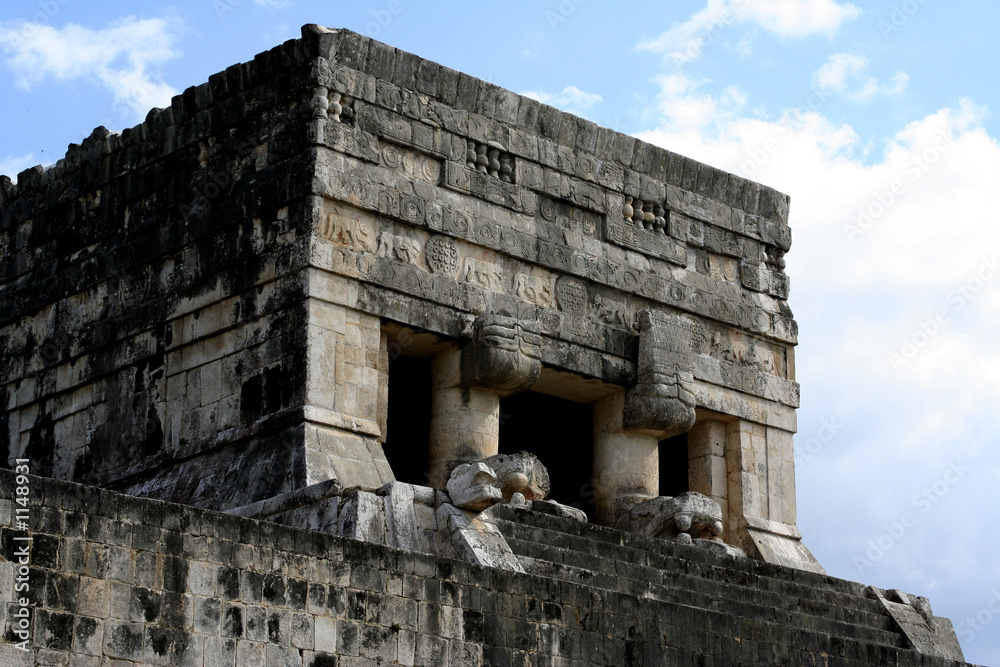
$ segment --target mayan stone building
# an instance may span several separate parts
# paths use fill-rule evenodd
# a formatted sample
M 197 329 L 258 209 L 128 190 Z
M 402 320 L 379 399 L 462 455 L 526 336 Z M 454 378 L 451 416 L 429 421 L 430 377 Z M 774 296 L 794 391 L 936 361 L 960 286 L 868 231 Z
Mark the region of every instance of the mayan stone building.
M 13 470 L 0 472 L 0 665 L 331 665 L 954 665 L 963 658 L 949 620 L 933 615 L 926 599 L 827 577 L 797 531 L 793 442 L 799 397 L 794 358 L 797 329 L 787 304 L 788 197 L 771 189 L 602 127 L 349 31 L 305 26 L 301 37 L 215 75 L 120 134 L 99 128 L 55 165 L 0 178 L 0 461 Z

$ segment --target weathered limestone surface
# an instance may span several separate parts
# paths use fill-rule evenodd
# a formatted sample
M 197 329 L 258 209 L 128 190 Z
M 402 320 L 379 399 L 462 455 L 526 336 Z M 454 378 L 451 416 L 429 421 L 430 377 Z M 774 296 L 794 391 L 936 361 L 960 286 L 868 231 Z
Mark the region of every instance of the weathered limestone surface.
M 239 665 L 462 665 L 481 666 L 564 662 L 573 665 L 698 664 L 708 659 L 725 665 L 826 664 L 844 667 L 890 664 L 902 667 L 957 667 L 966 663 L 921 653 L 863 585 L 537 513 L 494 506 L 488 519 L 526 572 L 483 566 L 181 505 L 122 495 L 102 489 L 30 476 L 32 531 L 23 534 L 10 524 L 16 476 L 2 469 L 0 485 L 0 665 L 20 667 L 42 664 Z M 18 606 L 13 603 L 17 536 L 33 537 L 28 593 L 31 618 L 27 652 L 16 649 L 10 631 Z M 319 487 L 311 492 L 319 502 L 332 487 Z M 949 624 L 925 611 L 936 628 Z
M 626 398 L 623 391 L 597 401 L 594 407 L 594 486 L 597 521 L 604 525 L 612 525 L 635 505 L 658 496 L 658 439 L 656 435 L 640 432 L 626 431 L 622 422 Z
M 437 353 L 432 359 L 431 414 L 429 441 L 429 481 L 435 488 L 444 488 L 453 469 L 460 465 L 481 460 L 497 453 L 499 445 L 499 407 L 500 395 L 491 388 L 461 386 L 461 370 L 462 350 L 453 347 Z
M 913 649 L 927 655 L 961 661 L 964 657 L 952 624 L 949 618 L 934 617 L 928 598 L 910 595 L 896 589 L 885 591 L 869 586 L 866 590 L 868 597 L 876 599 L 897 625 Z

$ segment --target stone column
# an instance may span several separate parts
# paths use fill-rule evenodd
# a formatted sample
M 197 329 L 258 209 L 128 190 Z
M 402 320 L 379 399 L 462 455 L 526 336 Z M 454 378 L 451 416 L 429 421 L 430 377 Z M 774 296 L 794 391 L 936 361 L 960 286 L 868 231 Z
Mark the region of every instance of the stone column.
M 620 392 L 597 401 L 594 405 L 594 454 L 593 463 L 596 519 L 598 524 L 613 526 L 618 517 L 634 505 L 659 495 L 658 459 L 658 436 L 646 433 L 626 431 L 623 426 L 623 416 L 625 401 L 625 392 Z
M 491 389 L 461 386 L 461 362 L 462 352 L 457 346 L 437 353 L 431 360 L 431 417 L 429 441 L 429 484 L 436 488 L 445 488 L 450 471 L 459 464 L 483 459 L 498 453 L 500 394 Z
M 429 482 L 434 488 L 445 488 L 448 477 L 456 465 L 480 460 L 499 453 L 499 402 L 501 397 L 527 389 L 537 381 L 541 369 L 539 343 L 541 339 L 530 324 L 504 314 L 491 313 L 479 317 L 474 324 L 474 338 L 461 348 L 452 348 L 438 353 L 432 360 L 432 411 L 429 450 L 430 469 Z
M 726 454 L 728 478 L 728 502 L 733 524 L 729 529 L 735 531 L 741 528 L 735 524 L 745 521 L 745 517 L 768 518 L 766 426 L 743 420 L 737 420 L 727 425 L 727 439 Z

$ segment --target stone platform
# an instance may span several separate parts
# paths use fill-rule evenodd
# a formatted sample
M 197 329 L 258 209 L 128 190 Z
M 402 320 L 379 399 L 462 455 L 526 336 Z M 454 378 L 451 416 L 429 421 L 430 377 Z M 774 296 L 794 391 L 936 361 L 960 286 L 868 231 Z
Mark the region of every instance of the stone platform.
M 222 513 L 129 496 L 84 485 L 28 476 L 29 534 L 11 528 L 15 474 L 0 470 L 0 614 L 5 632 L 0 645 L 0 664 L 12 667 L 35 665 L 171 665 L 178 666 L 287 665 L 300 667 L 603 665 L 653 666 L 874 665 L 953 667 L 964 663 L 919 653 L 893 615 L 861 584 L 749 559 L 741 559 L 531 511 L 494 507 L 495 520 L 527 572 L 517 573 Z M 29 652 L 17 650 L 12 628 L 19 607 L 14 602 L 17 537 L 32 536 L 27 597 L 31 610 Z

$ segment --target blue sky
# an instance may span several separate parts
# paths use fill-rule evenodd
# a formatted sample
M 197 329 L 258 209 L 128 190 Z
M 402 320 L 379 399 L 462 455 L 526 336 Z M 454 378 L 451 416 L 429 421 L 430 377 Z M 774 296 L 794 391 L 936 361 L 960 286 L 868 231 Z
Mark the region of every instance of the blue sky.
M 405 0 L 314 2 L 303 0 L 206 0 L 159 3 L 7 0 L 0 10 L 0 174 L 54 161 L 99 124 L 118 130 L 141 121 L 149 107 L 227 67 L 297 35 L 304 22 L 351 29 L 687 155 L 771 185 L 791 195 L 792 249 L 787 258 L 794 312 L 801 328 L 796 367 L 803 394 L 797 435 L 799 523 L 808 545 L 832 575 L 930 596 L 936 612 L 954 619 L 969 661 L 1000 665 L 1000 535 L 994 524 L 1000 499 L 999 349 L 994 336 L 1000 328 L 1000 220 L 998 96 L 1000 3 L 929 0 L 684 0 L 611 6 L 591 0 L 487 3 L 430 3 Z

